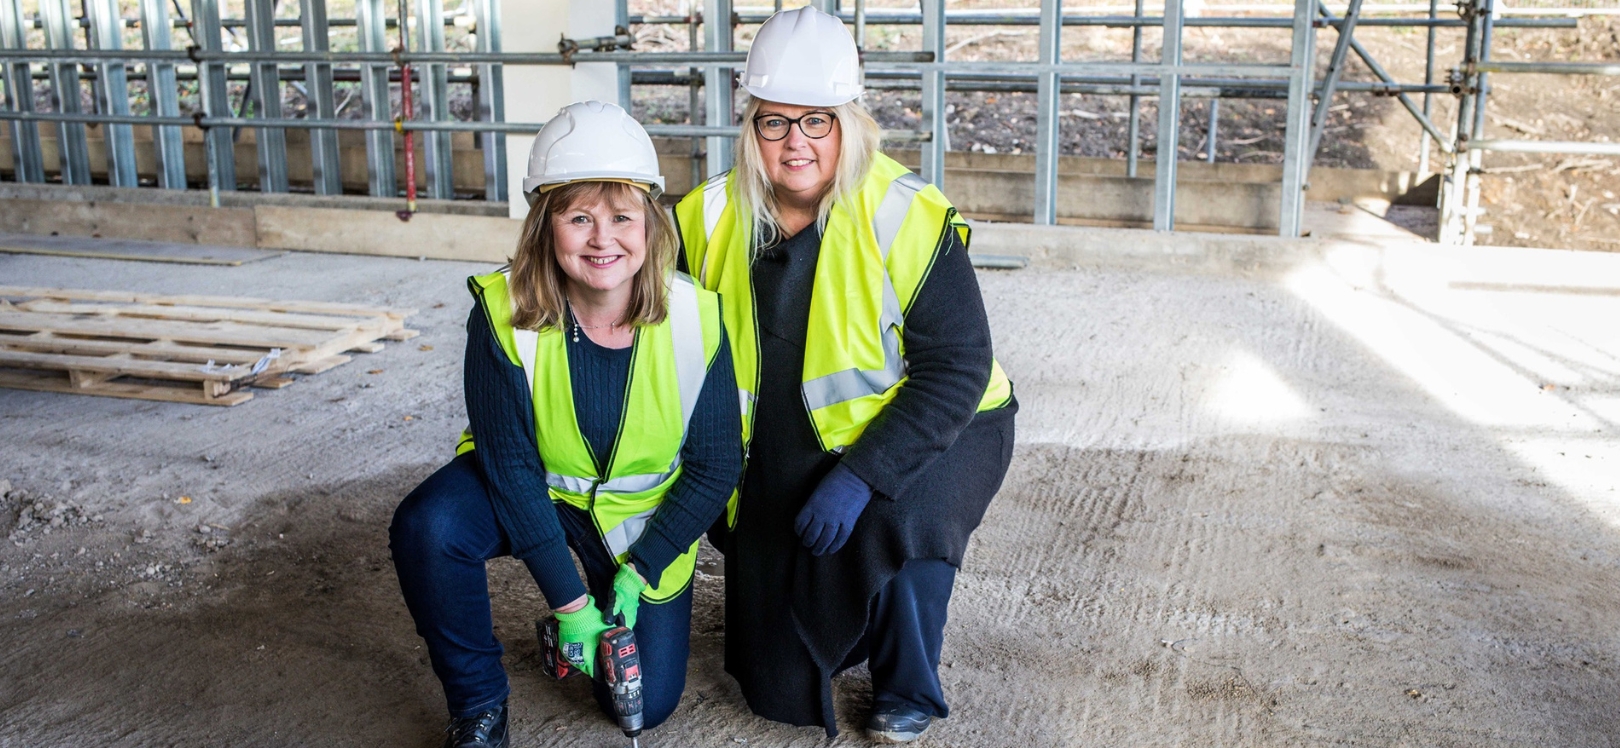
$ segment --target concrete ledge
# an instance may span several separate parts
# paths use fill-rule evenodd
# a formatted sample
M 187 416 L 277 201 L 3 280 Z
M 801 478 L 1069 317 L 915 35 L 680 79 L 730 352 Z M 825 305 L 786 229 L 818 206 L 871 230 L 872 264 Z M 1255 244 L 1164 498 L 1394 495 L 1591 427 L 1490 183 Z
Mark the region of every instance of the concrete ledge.
M 258 247 L 307 251 L 409 257 L 500 263 L 505 262 L 515 249 L 522 222 L 502 217 L 426 214 L 415 214 L 408 223 L 391 214 L 374 211 L 321 209 L 261 205 L 254 208 Z

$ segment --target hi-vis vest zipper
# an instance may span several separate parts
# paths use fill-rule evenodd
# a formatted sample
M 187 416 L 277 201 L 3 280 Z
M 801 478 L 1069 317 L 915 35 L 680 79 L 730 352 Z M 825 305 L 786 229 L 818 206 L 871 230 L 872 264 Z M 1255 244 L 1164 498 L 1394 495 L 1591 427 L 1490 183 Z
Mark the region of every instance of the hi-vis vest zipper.
M 966 246 L 970 228 L 939 190 L 880 152 L 851 205 L 837 204 L 830 212 L 823 235 L 811 299 L 801 392 L 823 450 L 837 453 L 854 443 L 882 409 L 895 397 L 908 375 L 903 342 L 904 319 L 949 229 L 957 231 Z M 751 274 L 753 255 L 748 221 L 736 209 L 734 171 L 712 177 L 675 206 L 688 266 L 702 287 L 719 292 L 726 301 L 723 312 L 732 345 L 743 415 L 745 445 L 751 441 L 760 370 L 757 324 Z M 998 362 L 994 362 L 979 411 L 1003 407 L 1011 398 L 1011 384 Z M 727 519 L 735 523 L 735 495 Z
M 661 323 L 636 328 L 629 381 L 615 445 L 605 471 L 599 471 L 577 422 L 564 333 L 555 327 L 538 331 L 513 328 L 511 322 L 512 304 L 504 271 L 469 278 L 469 289 L 480 298 L 509 361 L 523 367 L 530 388 L 538 443 L 551 499 L 588 511 L 611 554 L 622 563 L 681 471 L 681 448 L 698 398 L 722 337 L 718 295 L 695 286 L 690 276 L 674 273 L 670 285 L 668 317 Z M 695 541 L 643 594 L 644 599 L 657 603 L 678 596 L 691 581 L 698 547 Z M 456 454 L 474 449 L 470 432 L 463 434 Z

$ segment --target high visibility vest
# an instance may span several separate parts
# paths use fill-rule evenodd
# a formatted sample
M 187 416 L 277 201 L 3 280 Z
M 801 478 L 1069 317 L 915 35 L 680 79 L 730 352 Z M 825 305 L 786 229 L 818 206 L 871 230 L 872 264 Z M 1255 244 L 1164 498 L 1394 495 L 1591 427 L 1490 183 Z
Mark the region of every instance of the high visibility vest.
M 821 241 L 811 296 L 801 392 L 823 450 L 839 453 L 859 439 L 867 425 L 892 401 L 907 378 L 903 336 L 905 317 L 950 230 L 956 230 L 966 246 L 970 228 L 939 190 L 880 152 L 850 204 L 838 203 L 830 212 Z M 723 311 L 732 346 L 744 423 L 744 444 L 750 443 L 761 368 L 752 277 L 753 243 L 747 216 L 739 215 L 734 171 L 714 176 L 684 197 L 676 207 L 688 267 L 702 287 L 719 292 L 726 301 Z M 978 410 L 1001 408 L 1011 399 L 1011 384 L 998 362 L 993 362 L 989 380 Z M 735 522 L 735 495 L 728 517 Z
M 720 304 L 717 294 L 697 287 L 689 276 L 674 272 L 669 288 L 669 313 L 662 323 L 636 327 L 627 389 L 615 446 L 600 470 L 577 422 L 564 332 L 556 326 L 537 331 L 513 328 L 507 274 L 499 272 L 469 278 L 469 289 L 481 300 L 507 359 L 523 368 L 532 398 L 538 450 L 545 469 L 550 498 L 588 512 L 611 555 L 622 564 L 633 544 L 642 536 L 651 517 L 681 473 L 681 450 L 692 414 L 721 340 Z M 643 598 L 656 603 L 678 596 L 691 583 L 698 546 L 696 542 L 643 591 Z M 463 434 L 456 454 L 474 449 L 470 432 Z

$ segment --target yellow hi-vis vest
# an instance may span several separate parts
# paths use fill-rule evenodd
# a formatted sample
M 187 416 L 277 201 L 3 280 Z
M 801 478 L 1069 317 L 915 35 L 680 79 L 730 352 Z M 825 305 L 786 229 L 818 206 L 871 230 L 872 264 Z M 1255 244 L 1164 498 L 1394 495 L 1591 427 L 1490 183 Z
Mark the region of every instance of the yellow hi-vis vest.
M 717 294 L 697 287 L 689 276 L 674 272 L 669 287 L 669 313 L 663 322 L 636 328 L 628 383 L 618 434 L 605 471 L 599 469 L 577 423 L 564 332 L 555 326 L 537 331 L 513 328 L 507 274 L 499 272 L 469 278 L 469 289 L 480 298 L 507 359 L 523 368 L 530 388 L 538 446 L 551 499 L 588 512 L 611 555 L 622 564 L 681 471 L 681 449 L 694 408 L 721 340 L 720 303 Z M 696 541 L 643 591 L 643 598 L 654 603 L 669 600 L 684 591 L 693 576 L 698 545 Z M 473 449 L 471 432 L 464 433 L 456 454 Z
M 951 228 L 968 244 L 969 227 L 939 190 L 882 153 L 878 152 L 864 182 L 848 205 L 842 201 L 830 210 L 813 281 L 801 392 L 823 449 L 837 453 L 857 441 L 868 425 L 895 396 L 907 377 L 903 340 L 905 317 Z M 701 286 L 722 294 L 744 418 L 744 444 L 750 443 L 760 371 L 755 303 L 751 275 L 753 240 L 747 218 L 738 211 L 734 171 L 712 177 L 675 206 L 688 266 Z M 1011 398 L 1011 383 L 996 361 L 978 410 L 1003 407 Z M 729 517 L 735 522 L 735 496 Z

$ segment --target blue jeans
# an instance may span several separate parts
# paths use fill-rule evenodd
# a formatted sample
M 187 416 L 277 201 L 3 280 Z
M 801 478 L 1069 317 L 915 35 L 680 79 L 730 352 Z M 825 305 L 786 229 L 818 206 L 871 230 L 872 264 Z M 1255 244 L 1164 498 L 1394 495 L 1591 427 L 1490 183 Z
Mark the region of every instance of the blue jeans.
M 473 453 L 459 456 L 424 481 L 398 506 L 390 530 L 390 546 L 405 602 L 428 649 L 434 672 L 441 681 L 451 717 L 466 717 L 506 700 L 510 688 L 500 660 L 503 648 L 494 636 L 485 564 L 488 559 L 510 554 L 508 538 L 497 522 L 486 485 Z M 688 656 L 692 596 L 690 589 L 662 604 L 641 603 L 635 630 L 641 657 L 645 727 L 657 727 L 675 710 L 684 689 Z M 569 544 L 585 569 L 587 586 L 593 596 L 605 605 L 617 568 L 586 512 L 558 503 L 557 511 Z M 598 682 L 592 685 L 598 703 L 611 718 L 613 713 L 606 689 Z

